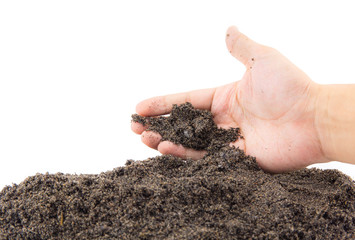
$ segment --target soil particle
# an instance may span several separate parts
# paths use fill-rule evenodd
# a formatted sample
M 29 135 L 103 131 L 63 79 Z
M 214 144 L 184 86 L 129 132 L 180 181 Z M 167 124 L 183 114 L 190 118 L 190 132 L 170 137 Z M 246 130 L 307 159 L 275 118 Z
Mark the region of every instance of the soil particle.
M 168 155 L 151 158 L 141 161 L 128 160 L 126 165 L 100 174 L 39 174 L 29 177 L 19 184 L 5 187 L 0 193 L 0 239 L 355 239 L 355 184 L 350 178 L 336 170 L 305 169 L 291 173 L 272 175 L 261 170 L 253 157 L 245 155 L 243 151 L 228 146 L 228 142 L 236 138 L 236 131 L 232 131 L 235 137 L 215 141 L 221 144 L 212 151 L 213 141 L 211 134 L 218 139 L 218 134 L 207 133 L 212 129 L 216 130 L 214 123 L 210 122 L 211 115 L 204 111 L 191 110 L 191 105 L 183 105 L 188 114 L 178 107 L 177 115 L 172 114 L 175 120 L 149 119 L 150 126 L 172 128 L 181 129 L 180 133 L 169 139 L 183 139 L 182 143 L 199 148 L 190 139 L 200 141 L 204 149 L 210 149 L 202 160 L 183 159 Z M 137 121 L 147 121 L 147 119 L 134 116 Z M 212 139 L 205 141 L 204 137 Z

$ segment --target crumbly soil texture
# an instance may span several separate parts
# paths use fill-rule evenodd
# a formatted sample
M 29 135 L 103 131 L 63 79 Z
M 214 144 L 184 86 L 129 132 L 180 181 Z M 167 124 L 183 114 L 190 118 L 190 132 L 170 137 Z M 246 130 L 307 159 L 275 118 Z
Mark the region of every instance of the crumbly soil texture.
M 211 111 L 195 109 L 191 103 L 186 103 L 179 106 L 175 104 L 172 108 L 171 114 L 167 117 L 162 116 L 158 117 L 144 117 L 137 114 L 132 115 L 132 121 L 140 123 L 147 127 L 146 131 L 153 131 L 159 133 L 162 137 L 162 141 L 166 140 L 178 144 L 180 144 L 186 147 L 198 150 L 202 150 L 215 151 L 228 144 L 237 140 L 240 135 L 239 128 L 234 128 L 226 129 L 218 128 L 213 119 Z
M 225 130 L 232 136 L 225 138 L 226 133 L 220 136 L 212 131 L 221 131 L 214 125 L 212 115 L 206 111 L 195 110 L 189 103 L 179 106 L 175 106 L 171 115 L 164 118 L 145 118 L 134 115 L 132 120 L 147 125 L 153 131 L 159 132 L 164 138 L 189 147 L 208 150 L 206 156 L 199 160 L 183 159 L 172 156 L 159 156 L 141 161 L 128 160 L 124 166 L 99 174 L 90 175 L 86 174 L 76 175 L 59 173 L 55 174 L 39 174 L 29 177 L 19 184 L 5 187 L 0 193 L 0 239 L 355 239 L 355 183 L 351 178 L 336 170 L 305 169 L 289 173 L 272 175 L 261 170 L 253 157 L 245 155 L 243 151 L 229 146 L 229 142 L 237 140 L 240 132 L 236 129 Z M 195 140 L 202 143 L 195 145 Z

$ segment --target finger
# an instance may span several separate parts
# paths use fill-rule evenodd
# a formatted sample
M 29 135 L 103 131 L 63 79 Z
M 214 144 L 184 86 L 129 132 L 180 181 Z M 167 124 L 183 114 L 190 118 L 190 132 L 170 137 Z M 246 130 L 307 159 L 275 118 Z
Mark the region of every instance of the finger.
M 249 38 L 238 30 L 235 26 L 232 26 L 228 28 L 226 35 L 226 44 L 228 49 L 230 53 L 247 67 L 251 65 L 253 61 L 257 59 L 260 54 L 262 50 L 266 50 L 269 48 L 267 47 L 259 44 Z
M 158 149 L 158 146 L 161 140 L 161 135 L 155 132 L 149 131 L 144 131 L 141 135 L 141 139 L 143 143 L 147 145 L 149 147 L 154 149 Z
M 162 141 L 158 146 L 158 151 L 165 155 L 169 155 L 168 154 L 172 155 L 185 159 L 190 158 L 194 160 L 202 159 L 206 153 L 206 151 L 200 151 L 188 148 L 183 147 L 182 145 L 178 145 L 168 141 Z
M 164 96 L 154 97 L 143 101 L 138 104 L 136 108 L 137 113 L 144 116 L 154 116 L 166 114 L 171 112 L 173 104 L 182 104 L 186 102 L 190 102 L 195 108 L 202 109 L 210 110 L 214 94 L 216 89 L 212 88 L 210 89 L 206 89 L 198 90 L 182 93 L 168 95 Z
M 136 133 L 137 134 L 141 134 L 146 130 L 148 126 L 144 126 L 140 123 L 136 122 L 132 122 L 131 125 L 131 127 L 132 131 Z

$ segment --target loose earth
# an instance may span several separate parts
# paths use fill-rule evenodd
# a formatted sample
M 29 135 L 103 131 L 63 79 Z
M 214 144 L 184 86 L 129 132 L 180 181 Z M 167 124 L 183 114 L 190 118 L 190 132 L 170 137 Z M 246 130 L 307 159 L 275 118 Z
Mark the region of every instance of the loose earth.
M 272 175 L 261 170 L 253 157 L 245 155 L 243 151 L 229 146 L 230 142 L 236 141 L 240 136 L 239 129 L 220 129 L 214 124 L 212 114 L 208 111 L 194 109 L 191 104 L 187 103 L 179 106 L 174 106 L 171 114 L 167 117 L 147 118 L 136 115 L 132 116 L 133 121 L 147 125 L 148 130 L 159 132 L 164 140 L 168 140 L 194 149 L 207 150 L 205 157 L 199 160 L 183 159 L 172 156 L 159 156 L 141 161 L 128 160 L 124 166 L 99 174 L 39 174 L 29 177 L 19 184 L 5 187 L 0 193 L 0 239 L 355 239 L 355 183 L 351 178 L 336 170 L 305 169 L 289 173 Z

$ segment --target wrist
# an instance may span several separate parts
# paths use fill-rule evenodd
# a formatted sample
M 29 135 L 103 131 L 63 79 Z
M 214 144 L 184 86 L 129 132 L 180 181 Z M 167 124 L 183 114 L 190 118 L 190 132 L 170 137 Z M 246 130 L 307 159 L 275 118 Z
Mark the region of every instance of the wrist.
M 315 109 L 315 126 L 320 144 L 321 150 L 326 161 L 330 161 L 335 160 L 333 152 L 332 135 L 331 123 L 331 119 L 329 119 L 329 109 L 330 93 L 327 85 L 318 85 L 317 97 Z
M 316 106 L 315 123 L 322 151 L 327 161 L 338 161 L 348 163 L 354 163 L 355 155 L 355 150 L 354 146 L 355 138 L 355 105 L 354 107 L 355 99 L 355 85 L 342 85 L 319 85 L 319 89 Z

